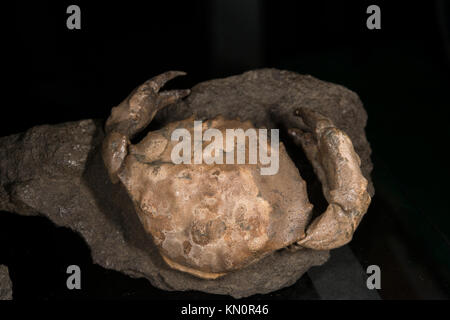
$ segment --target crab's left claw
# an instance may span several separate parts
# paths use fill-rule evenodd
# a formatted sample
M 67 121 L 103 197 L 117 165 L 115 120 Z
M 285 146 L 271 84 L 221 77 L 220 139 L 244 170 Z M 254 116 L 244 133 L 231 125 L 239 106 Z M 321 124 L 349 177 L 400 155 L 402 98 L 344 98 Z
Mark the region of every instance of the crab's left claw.
M 367 210 L 371 200 L 367 190 L 367 181 L 361 173 L 359 156 L 355 152 L 350 138 L 342 131 L 335 127 L 331 120 L 319 113 L 307 108 L 302 108 L 296 111 L 296 115 L 302 118 L 310 132 L 305 132 L 299 129 L 290 129 L 289 133 L 297 144 L 301 145 L 312 164 L 317 175 L 322 184 L 324 195 L 329 204 L 328 208 L 310 224 L 306 232 L 306 236 L 297 243 L 301 246 L 319 250 L 327 250 L 339 247 L 349 242 L 352 238 L 353 234 Z

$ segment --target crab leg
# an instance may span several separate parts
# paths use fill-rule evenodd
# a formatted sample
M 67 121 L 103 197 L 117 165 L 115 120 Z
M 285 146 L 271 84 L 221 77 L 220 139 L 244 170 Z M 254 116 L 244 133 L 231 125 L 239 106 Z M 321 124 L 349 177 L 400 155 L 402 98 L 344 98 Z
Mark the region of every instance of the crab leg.
M 301 246 L 318 250 L 327 250 L 339 247 L 349 242 L 367 209 L 370 203 L 371 199 L 367 191 L 367 181 L 361 173 L 359 156 L 355 152 L 350 138 L 342 131 L 335 127 L 331 120 L 312 110 L 306 108 L 302 108 L 296 111 L 296 115 L 301 117 L 306 126 L 308 132 L 298 129 L 290 129 L 289 133 L 297 144 L 302 146 L 308 158 L 311 162 L 318 177 L 321 182 L 324 195 L 329 204 L 325 212 L 318 217 L 311 223 L 306 232 L 306 236 L 297 243 Z
M 131 138 L 146 127 L 152 120 L 158 111 L 165 107 L 190 94 L 190 90 L 170 90 L 159 93 L 159 91 L 169 80 L 187 73 L 179 71 L 169 71 L 150 79 L 136 89 L 120 104 L 112 109 L 111 114 L 106 122 L 105 129 L 106 135 L 102 147 L 102 153 L 105 164 L 111 179 L 114 184 L 118 181 L 117 175 L 128 152 L 128 147 Z

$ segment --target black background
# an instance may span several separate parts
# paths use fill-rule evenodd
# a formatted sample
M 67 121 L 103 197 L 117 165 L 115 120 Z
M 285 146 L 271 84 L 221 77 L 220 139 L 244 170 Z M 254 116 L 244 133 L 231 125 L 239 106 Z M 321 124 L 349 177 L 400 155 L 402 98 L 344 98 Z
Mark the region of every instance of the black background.
M 358 93 L 369 115 L 367 136 L 373 150 L 375 196 L 367 214 L 355 235 L 351 248 L 363 266 L 378 264 L 382 271 L 382 289 L 378 292 L 383 299 L 417 299 L 448 298 L 450 294 L 450 216 L 448 200 L 449 163 L 447 153 L 449 137 L 448 116 L 450 80 L 450 4 L 445 1 L 263 1 L 213 0 L 209 1 L 160 1 L 104 3 L 88 1 L 20 2 L 11 13 L 14 21 L 2 51 L 7 54 L 6 64 L 12 71 L 3 74 L 9 85 L 1 107 L 0 136 L 21 132 L 33 126 L 92 118 L 107 118 L 112 106 L 118 104 L 132 89 L 152 76 L 168 70 L 185 70 L 189 76 L 172 81 L 167 87 L 188 88 L 201 81 L 234 74 L 261 67 L 274 67 L 312 75 L 320 79 L 341 84 Z M 60 299 L 65 298 L 183 298 L 186 294 L 164 292 L 154 288 L 144 279 L 134 279 L 92 264 L 89 249 L 79 236 L 40 217 L 24 217 L 2 212 L 0 216 L 0 263 L 9 267 L 14 286 L 14 298 Z M 294 286 L 261 298 L 315 298 L 307 276 Z M 84 273 L 81 291 L 68 291 L 65 286 L 66 267 L 71 264 L 79 264 Z M 72 3 L 81 7 L 81 30 L 68 30 L 66 9 Z M 381 7 L 381 30 L 368 30 L 366 9 L 372 3 Z M 189 298 L 218 298 L 201 293 L 191 293 Z

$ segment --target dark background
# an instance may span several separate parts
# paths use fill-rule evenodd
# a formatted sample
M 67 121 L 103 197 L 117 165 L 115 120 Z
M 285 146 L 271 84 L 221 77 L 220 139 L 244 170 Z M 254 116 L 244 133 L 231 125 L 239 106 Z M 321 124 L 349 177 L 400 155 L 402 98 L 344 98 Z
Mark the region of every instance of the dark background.
M 21 132 L 33 126 L 92 118 L 107 118 L 112 106 L 116 105 L 135 87 L 150 77 L 168 70 L 185 70 L 189 76 L 172 81 L 167 87 L 188 88 L 201 81 L 234 74 L 261 67 L 272 67 L 290 70 L 340 84 L 358 93 L 369 115 L 367 135 L 373 150 L 375 197 L 350 246 L 362 266 L 378 264 L 382 272 L 382 289 L 378 292 L 383 299 L 437 299 L 450 297 L 450 212 L 448 202 L 449 164 L 447 152 L 449 137 L 448 116 L 450 80 L 450 4 L 446 1 L 272 1 L 242 0 L 180 1 L 148 1 L 134 4 L 129 1 L 96 3 L 75 0 L 50 3 L 44 1 L 20 2 L 11 14 L 15 19 L 2 50 L 8 57 L 6 63 L 13 70 L 3 74 L 10 86 L 1 106 L 0 136 Z M 24 217 L 2 212 L 0 218 L 0 263 L 9 267 L 14 287 L 14 298 L 60 299 L 65 298 L 144 298 L 187 297 L 182 293 L 168 293 L 152 288 L 148 281 L 128 277 L 92 264 L 89 249 L 79 235 L 39 217 Z M 297 298 L 317 298 L 306 275 L 296 285 L 267 296 L 274 299 Z M 66 267 L 71 264 L 79 264 L 83 271 L 83 291 L 68 291 L 65 286 Z M 72 3 L 81 7 L 81 30 L 68 30 L 66 9 Z M 381 7 L 381 30 L 368 30 L 366 9 L 372 3 Z M 215 298 L 209 295 L 194 292 L 188 297 Z

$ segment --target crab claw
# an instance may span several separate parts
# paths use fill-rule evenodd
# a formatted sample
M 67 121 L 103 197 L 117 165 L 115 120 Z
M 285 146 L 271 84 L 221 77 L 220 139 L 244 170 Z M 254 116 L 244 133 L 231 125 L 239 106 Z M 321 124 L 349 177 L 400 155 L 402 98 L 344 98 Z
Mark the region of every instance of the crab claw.
M 177 71 L 169 71 L 154 77 L 135 89 L 122 103 L 112 109 L 111 114 L 106 122 L 105 128 L 106 136 L 102 145 L 102 154 L 104 162 L 111 180 L 114 184 L 118 182 L 118 174 L 128 153 L 128 147 L 132 138 L 140 131 L 149 125 L 158 111 L 165 107 L 190 94 L 190 90 L 172 90 L 159 92 L 166 82 L 178 76 L 187 74 L 185 72 Z
M 187 89 L 183 89 L 185 90 L 172 90 L 164 91 L 159 94 L 158 105 L 159 109 L 160 109 L 166 106 L 174 103 L 178 100 L 183 98 L 189 95 L 191 90 Z
M 170 90 L 159 93 L 159 91 L 169 80 L 187 73 L 180 71 L 169 71 L 149 79 L 138 87 L 119 105 L 112 109 L 111 114 L 106 123 L 105 128 L 107 133 L 115 131 L 120 133 L 130 139 L 137 133 L 146 127 L 151 121 L 159 110 L 166 106 L 176 102 L 178 100 L 185 97 L 190 94 L 190 90 Z
M 183 76 L 186 75 L 186 72 L 180 71 L 168 71 L 166 72 L 158 75 L 150 79 L 144 83 L 141 87 L 150 87 L 154 90 L 153 91 L 157 93 L 167 82 L 179 76 Z
M 325 212 L 315 219 L 307 229 L 305 237 L 297 242 L 301 246 L 318 250 L 327 250 L 339 247 L 348 243 L 351 239 L 358 225 L 369 206 L 371 199 L 367 191 L 367 181 L 362 174 L 360 168 L 360 160 L 354 149 L 350 138 L 342 131 L 335 127 L 331 120 L 319 113 L 306 108 L 302 108 L 296 111 L 296 115 L 302 118 L 309 133 L 298 129 L 290 129 L 289 133 L 297 144 L 302 146 L 308 158 L 311 162 L 318 177 L 321 182 L 324 195 L 329 204 Z

